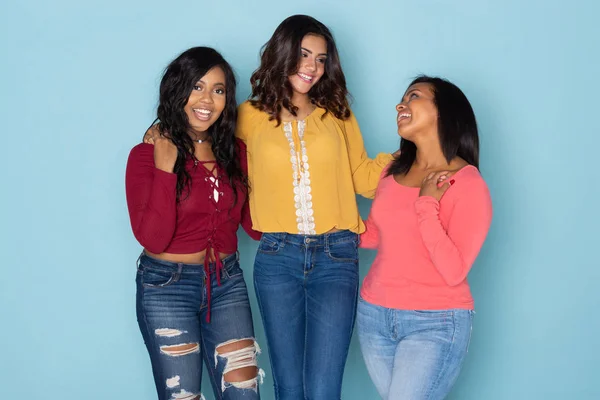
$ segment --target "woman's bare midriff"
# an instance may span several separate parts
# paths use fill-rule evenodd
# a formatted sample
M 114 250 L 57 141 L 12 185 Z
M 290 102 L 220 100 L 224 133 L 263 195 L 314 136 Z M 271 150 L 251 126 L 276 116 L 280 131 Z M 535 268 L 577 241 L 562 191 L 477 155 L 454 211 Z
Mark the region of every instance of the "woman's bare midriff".
M 156 254 L 158 253 L 153 253 L 145 249 L 144 251 L 148 256 L 170 262 L 178 263 L 191 264 L 203 264 L 205 260 L 206 256 L 206 249 L 200 252 L 187 254 L 164 253 Z M 339 232 L 343 230 L 337 228 L 333 228 L 328 231 L 324 234 L 329 234 Z M 231 255 L 226 253 L 218 253 L 218 255 L 221 260 Z M 214 254 L 211 254 L 209 259 L 211 262 L 216 261 Z
M 149 256 L 155 258 L 170 262 L 178 263 L 191 264 L 203 264 L 205 260 L 206 256 L 206 250 L 201 251 L 201 252 L 186 254 L 161 253 L 159 254 L 153 253 L 145 249 L 145 253 Z M 232 254 L 218 253 L 219 259 L 223 259 L 227 257 Z M 211 262 L 216 261 L 214 254 L 210 254 L 209 259 Z

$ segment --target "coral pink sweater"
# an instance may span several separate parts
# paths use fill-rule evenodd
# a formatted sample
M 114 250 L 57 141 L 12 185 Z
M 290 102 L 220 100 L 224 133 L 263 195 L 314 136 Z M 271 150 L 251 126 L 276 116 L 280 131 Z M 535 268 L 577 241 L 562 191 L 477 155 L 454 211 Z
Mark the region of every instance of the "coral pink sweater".
M 380 181 L 366 226 L 367 230 L 361 236 L 361 247 L 379 250 L 361 290 L 361 297 L 368 302 L 389 308 L 412 310 L 473 309 L 474 305 L 467 279 L 467 275 L 475 260 L 486 237 L 492 218 L 492 207 L 490 195 L 486 184 L 476 167 L 467 166 L 458 171 L 452 178 L 454 183 L 445 193 L 440 202 L 429 196 L 419 197 L 420 188 L 408 187 L 398 184 L 392 176 L 383 177 Z

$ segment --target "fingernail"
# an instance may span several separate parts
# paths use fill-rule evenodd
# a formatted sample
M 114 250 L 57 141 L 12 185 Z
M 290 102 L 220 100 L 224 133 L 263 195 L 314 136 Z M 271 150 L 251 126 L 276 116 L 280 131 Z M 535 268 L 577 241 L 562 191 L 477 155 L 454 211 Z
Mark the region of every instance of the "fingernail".
M 452 185 L 456 182 L 454 181 L 456 180 L 452 179 L 449 181 L 450 185 Z

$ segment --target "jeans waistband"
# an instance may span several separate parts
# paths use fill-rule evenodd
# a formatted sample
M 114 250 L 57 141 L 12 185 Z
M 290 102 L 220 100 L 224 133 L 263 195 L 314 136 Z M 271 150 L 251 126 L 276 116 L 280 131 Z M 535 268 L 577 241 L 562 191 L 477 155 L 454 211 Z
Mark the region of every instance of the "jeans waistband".
M 317 246 L 315 247 L 323 246 L 327 247 L 338 243 L 353 242 L 358 242 L 358 234 L 347 230 L 337 232 L 318 235 L 311 235 L 293 234 L 284 232 L 272 233 L 263 233 L 263 239 L 268 240 L 287 243 L 299 246 Z
M 171 262 L 153 257 L 148 255 L 144 252 L 142 252 L 138 259 L 137 264 L 142 264 L 146 266 L 167 271 L 171 271 L 187 273 L 198 273 L 205 274 L 204 264 L 192 264 Z M 223 270 L 228 270 L 238 264 L 239 260 L 239 253 L 237 252 L 224 258 L 221 261 L 223 265 Z M 211 273 L 216 271 L 216 262 L 209 262 L 209 269 Z

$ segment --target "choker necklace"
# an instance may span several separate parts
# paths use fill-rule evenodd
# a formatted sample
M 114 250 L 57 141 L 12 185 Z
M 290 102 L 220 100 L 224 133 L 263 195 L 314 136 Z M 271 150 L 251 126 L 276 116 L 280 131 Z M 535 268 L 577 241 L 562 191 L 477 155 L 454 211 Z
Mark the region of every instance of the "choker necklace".
M 195 142 L 200 144 L 208 141 L 208 138 L 204 139 L 198 139 L 192 140 Z

